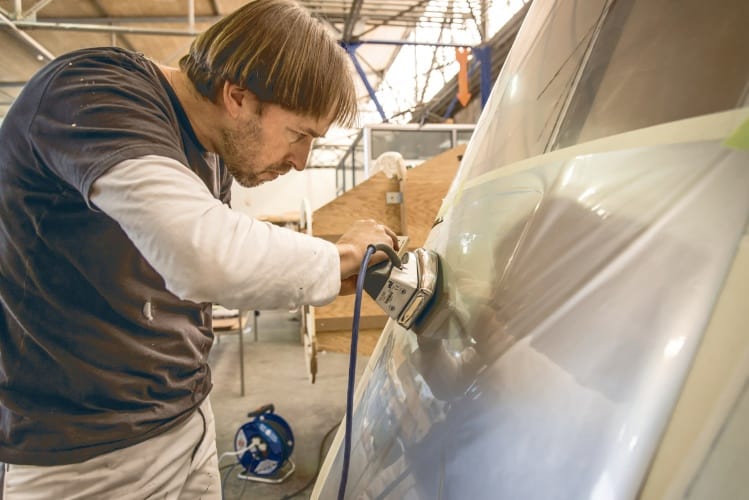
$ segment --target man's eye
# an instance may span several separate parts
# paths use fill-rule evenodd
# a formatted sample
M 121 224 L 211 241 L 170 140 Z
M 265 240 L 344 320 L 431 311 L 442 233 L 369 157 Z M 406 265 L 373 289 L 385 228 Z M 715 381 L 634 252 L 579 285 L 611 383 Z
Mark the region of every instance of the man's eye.
M 294 141 L 292 142 L 299 142 L 306 138 L 306 134 L 301 133 L 297 132 L 295 134 L 296 136 Z
M 288 129 L 288 137 L 291 144 L 297 143 L 301 141 L 305 138 L 307 134 L 290 129 Z

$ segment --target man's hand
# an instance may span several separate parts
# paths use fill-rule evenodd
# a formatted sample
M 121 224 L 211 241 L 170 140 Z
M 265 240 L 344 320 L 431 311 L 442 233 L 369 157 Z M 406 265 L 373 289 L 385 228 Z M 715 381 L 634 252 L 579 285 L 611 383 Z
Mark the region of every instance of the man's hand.
M 389 228 L 370 219 L 357 221 L 343 234 L 336 244 L 339 252 L 341 273 L 341 295 L 347 295 L 355 292 L 357 275 L 368 245 L 382 243 L 389 245 L 398 251 L 398 241 L 395 233 Z M 376 252 L 369 261 L 371 266 L 388 258 L 384 252 Z

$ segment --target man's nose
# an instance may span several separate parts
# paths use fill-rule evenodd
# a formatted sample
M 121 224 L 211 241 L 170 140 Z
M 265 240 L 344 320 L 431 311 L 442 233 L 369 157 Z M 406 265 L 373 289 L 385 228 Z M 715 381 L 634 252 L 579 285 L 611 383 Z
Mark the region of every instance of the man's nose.
M 311 143 L 304 145 L 302 150 L 295 156 L 294 161 L 292 161 L 295 170 L 299 171 L 303 171 L 307 165 L 311 154 L 312 144 Z

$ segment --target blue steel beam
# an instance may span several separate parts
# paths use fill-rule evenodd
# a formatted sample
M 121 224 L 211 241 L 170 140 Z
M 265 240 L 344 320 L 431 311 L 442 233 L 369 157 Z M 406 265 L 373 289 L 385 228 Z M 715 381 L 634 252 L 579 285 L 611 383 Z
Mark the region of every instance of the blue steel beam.
M 353 63 L 356 70 L 365 86 L 383 121 L 384 122 L 389 122 L 382 107 L 378 100 L 374 89 L 369 82 L 365 72 L 361 66 L 356 56 L 356 50 L 361 44 L 357 42 L 354 43 L 340 42 L 342 46 L 348 53 Z
M 480 82 L 481 108 L 485 106 L 491 91 L 492 86 L 491 63 L 491 46 L 472 46 L 464 44 L 387 40 L 367 39 L 354 42 L 339 41 L 341 45 L 346 50 L 350 57 L 371 98 L 384 122 L 388 121 L 384 111 L 375 94 L 375 90 L 369 82 L 364 71 L 355 55 L 356 49 L 363 44 L 402 46 L 421 46 L 444 47 L 469 48 L 474 52 L 475 56 L 469 69 L 469 79 L 472 74 L 476 64 L 479 63 L 481 67 Z M 457 95 L 451 102 L 443 117 L 448 118 L 457 103 Z
M 486 46 L 475 47 L 473 50 L 481 66 L 480 81 L 481 109 L 483 109 L 487 102 L 493 85 L 491 71 L 491 46 L 485 45 Z
M 406 46 L 410 45 L 423 46 L 444 47 L 467 48 L 471 48 L 471 45 L 467 44 L 451 43 L 442 43 L 409 41 L 399 40 L 390 40 L 368 39 L 360 39 L 353 43 L 360 45 L 362 44 L 385 45 Z

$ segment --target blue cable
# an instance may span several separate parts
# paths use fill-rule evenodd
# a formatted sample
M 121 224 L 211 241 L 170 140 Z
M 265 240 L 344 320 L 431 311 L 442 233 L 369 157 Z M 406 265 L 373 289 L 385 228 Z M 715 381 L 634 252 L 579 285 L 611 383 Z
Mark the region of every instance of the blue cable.
M 365 253 L 357 279 L 356 292 L 353 319 L 350 353 L 346 409 L 345 422 L 344 453 L 340 484 L 338 494 L 338 500 L 343 500 L 345 495 L 350 459 L 353 404 L 355 374 L 356 370 L 357 349 L 362 296 L 365 276 L 371 256 L 376 252 L 375 246 L 369 245 Z

